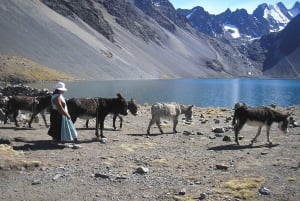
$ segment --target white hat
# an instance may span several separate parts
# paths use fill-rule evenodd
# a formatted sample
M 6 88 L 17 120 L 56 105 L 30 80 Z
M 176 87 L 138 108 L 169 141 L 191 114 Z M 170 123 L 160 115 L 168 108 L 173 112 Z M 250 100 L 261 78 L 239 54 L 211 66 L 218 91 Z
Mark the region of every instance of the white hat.
M 55 87 L 56 90 L 65 91 L 67 91 L 67 88 L 65 88 L 65 84 L 62 82 L 58 82 Z

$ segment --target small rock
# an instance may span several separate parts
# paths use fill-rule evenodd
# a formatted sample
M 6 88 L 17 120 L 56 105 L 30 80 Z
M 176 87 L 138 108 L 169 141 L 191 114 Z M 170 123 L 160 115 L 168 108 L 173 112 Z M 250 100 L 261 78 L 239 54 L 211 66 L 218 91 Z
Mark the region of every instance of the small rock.
M 219 164 L 215 166 L 217 167 L 216 168 L 219 170 L 227 170 L 229 167 L 227 165 Z
M 231 142 L 231 137 L 229 136 L 224 136 L 223 139 L 223 141 L 230 142 Z
M 202 182 L 197 180 L 193 182 L 195 183 L 194 184 L 198 185 L 202 184 Z
M 192 135 L 192 132 L 186 131 L 185 131 L 184 130 L 183 135 L 189 135 L 187 136 Z
M 201 193 L 199 197 L 199 200 L 204 200 L 207 196 L 207 194 L 205 193 Z
M 110 176 L 105 174 L 97 173 L 94 175 L 97 179 L 98 178 L 106 179 L 110 178 Z
M 101 138 L 100 141 L 101 143 L 105 144 L 107 141 L 107 139 L 105 138 Z
M 268 152 L 261 152 L 261 155 L 265 155 L 269 153 Z
M 195 133 L 198 135 L 205 135 L 203 133 L 199 132 Z
M 263 195 L 270 195 L 271 193 L 271 191 L 265 187 L 263 186 L 259 189 L 259 193 L 261 193 Z
M 216 136 L 212 135 L 211 136 L 210 134 L 209 139 L 216 139 Z
M 204 124 L 208 122 L 209 121 L 205 119 L 201 119 L 203 120 L 200 120 L 201 124 Z
M 144 174 L 149 172 L 149 168 L 145 167 L 138 167 L 135 172 L 136 173 L 140 174 Z
M 185 195 L 186 193 L 186 188 L 182 188 L 179 192 L 179 195 Z
M 53 178 L 52 180 L 55 181 L 59 179 L 60 177 L 64 177 L 63 176 L 62 174 L 56 174 Z
M 221 123 L 220 122 L 220 120 L 218 119 L 214 119 L 214 123 L 217 124 Z
M 183 131 L 183 133 L 181 134 L 186 135 L 194 135 L 194 133 L 192 132 L 187 131 Z
M 37 179 L 33 181 L 32 184 L 33 185 L 38 185 L 42 183 L 41 180 Z
M 215 133 L 225 133 L 225 129 L 223 128 L 213 128 L 212 132 L 213 131 Z

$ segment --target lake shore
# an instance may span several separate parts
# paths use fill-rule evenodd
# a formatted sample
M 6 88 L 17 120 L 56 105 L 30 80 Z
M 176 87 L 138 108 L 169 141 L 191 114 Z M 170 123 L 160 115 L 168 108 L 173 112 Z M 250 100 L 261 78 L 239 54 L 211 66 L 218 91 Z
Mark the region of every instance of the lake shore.
M 15 128 L 13 124 L 0 125 L 0 137 L 9 139 L 10 145 L 0 145 L 0 200 L 73 200 L 102 200 L 147 201 L 151 200 L 162 201 L 177 200 L 182 201 L 201 200 L 238 200 L 242 199 L 275 201 L 288 200 L 295 201 L 299 198 L 300 186 L 300 176 L 299 172 L 300 162 L 300 127 L 289 128 L 290 132 L 286 135 L 282 134 L 275 123 L 271 129 L 271 139 L 273 143 L 270 147 L 266 145 L 265 127 L 256 144 L 249 146 L 250 142 L 256 133 L 257 127 L 244 126 L 240 134 L 240 146 L 235 144 L 230 119 L 234 111 L 230 108 L 209 107 L 209 108 L 195 107 L 193 122 L 189 124 L 185 123 L 181 115 L 177 129 L 179 133 L 173 135 L 171 121 L 163 119 L 162 124 L 165 134 L 160 134 L 156 126 L 152 126 L 150 138 L 145 135 L 150 118 L 150 106 L 145 104 L 140 107 L 138 116 L 129 115 L 124 118 L 123 129 L 112 130 L 112 117 L 106 117 L 104 134 L 107 138 L 106 143 L 102 143 L 94 136 L 94 121 L 90 122 L 90 129 L 85 128 L 85 121 L 79 120 L 75 123 L 78 133 L 79 143 L 53 144 L 41 119 L 39 123 L 33 123 L 33 130 L 26 127 Z M 292 112 L 293 118 L 299 122 L 300 114 L 300 105 L 277 109 L 287 112 Z M 214 132 L 214 128 L 224 128 L 225 133 Z M 225 135 L 230 137 L 231 141 L 223 141 Z

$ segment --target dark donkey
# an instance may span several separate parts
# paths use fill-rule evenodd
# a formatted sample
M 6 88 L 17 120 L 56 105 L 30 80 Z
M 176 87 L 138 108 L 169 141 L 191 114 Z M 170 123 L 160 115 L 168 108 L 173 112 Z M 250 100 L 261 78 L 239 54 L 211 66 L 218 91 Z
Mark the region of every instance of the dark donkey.
M 17 117 L 19 113 L 19 109 L 25 112 L 30 112 L 31 114 L 31 118 L 28 124 L 31 129 L 31 124 L 34 118 L 35 118 L 40 112 L 45 123 L 46 127 L 48 127 L 48 125 L 44 114 L 45 110 L 49 108 L 51 104 L 51 95 L 47 95 L 45 96 L 30 97 L 28 96 L 14 96 L 10 97 L 8 102 L 5 120 L 5 125 L 7 122 L 8 116 L 12 114 L 15 122 L 16 127 L 19 127 L 19 123 L 17 121 Z
M 122 114 L 124 105 L 120 104 L 116 104 L 118 105 L 111 108 L 106 108 L 110 106 L 105 102 L 109 102 L 110 99 L 100 98 L 72 98 L 67 101 L 68 110 L 72 120 L 74 124 L 78 117 L 84 119 L 86 119 L 86 127 L 88 127 L 88 121 L 89 119 L 97 117 L 98 115 L 103 113 L 103 111 L 109 110 L 107 114 L 104 117 L 108 114 L 111 113 L 113 114 L 113 128 L 116 129 L 115 122 L 117 116 L 120 120 L 120 128 L 122 128 L 122 124 L 123 118 L 119 115 Z M 126 103 L 126 111 L 128 107 L 130 112 L 134 115 L 137 115 L 137 112 L 138 108 L 136 103 L 134 99 L 132 99 L 127 103 L 125 99 L 120 95 L 122 94 L 117 94 L 118 97 L 117 100 L 122 100 L 124 99 Z M 98 137 L 97 132 L 98 134 L 98 128 L 96 132 L 97 137 Z M 97 119 L 96 121 L 96 128 L 97 126 Z
M 236 143 L 239 144 L 238 139 L 238 135 L 240 131 L 247 122 L 250 125 L 254 125 L 258 126 L 258 130 L 256 135 L 251 142 L 251 146 L 254 142 L 256 142 L 257 137 L 260 135 L 262 127 L 265 125 L 267 129 L 266 131 L 267 133 L 267 141 L 270 145 L 271 144 L 270 137 L 269 138 L 271 125 L 275 122 L 279 123 L 278 124 L 279 129 L 285 133 L 287 132 L 288 124 L 288 119 L 289 113 L 285 114 L 283 114 L 268 107 L 247 107 L 244 106 L 240 107 L 235 110 L 233 119 L 232 124 L 234 126 L 235 138 Z

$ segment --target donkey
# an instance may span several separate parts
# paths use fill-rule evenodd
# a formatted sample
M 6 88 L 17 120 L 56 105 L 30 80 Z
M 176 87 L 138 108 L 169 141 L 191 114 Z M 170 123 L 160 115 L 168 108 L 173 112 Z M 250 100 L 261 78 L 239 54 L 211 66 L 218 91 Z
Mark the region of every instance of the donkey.
M 86 128 L 88 128 L 89 120 L 89 119 L 96 118 L 97 114 L 98 102 L 98 98 L 72 98 L 68 100 L 67 101 L 67 105 L 71 119 L 74 123 L 75 123 L 78 117 L 86 120 Z M 131 99 L 128 103 L 128 108 L 131 113 L 135 116 L 137 115 L 138 107 L 135 100 Z M 120 128 L 122 128 L 123 119 L 121 115 L 117 114 L 113 114 L 113 127 L 115 131 L 116 129 L 115 122 L 117 117 L 119 118 L 120 122 Z
M 89 119 L 97 117 L 97 114 L 101 113 L 103 111 L 101 111 L 104 106 L 104 109 L 106 105 L 100 104 L 100 99 L 103 103 L 103 98 L 72 98 L 67 101 L 67 105 L 71 119 L 74 122 L 74 124 L 78 117 L 84 119 L 86 119 L 86 128 L 88 128 L 88 125 Z M 132 99 L 126 103 L 129 110 L 134 116 L 137 115 L 138 107 L 134 99 Z M 120 115 L 121 112 L 111 110 L 113 111 L 108 113 L 113 113 L 113 127 L 115 131 L 116 129 L 115 123 L 117 116 L 120 120 L 120 128 L 122 128 L 122 125 L 123 119 Z M 121 96 L 119 93 L 117 97 Z M 97 127 L 97 122 L 96 120 L 96 126 L 94 127 Z
M 9 115 L 13 114 L 13 118 L 15 122 L 16 127 L 20 126 L 17 120 L 17 117 L 19 113 L 19 110 L 32 113 L 31 118 L 28 124 L 31 129 L 31 124 L 36 115 L 40 113 L 45 123 L 46 127 L 49 127 L 46 120 L 45 113 L 46 109 L 50 108 L 51 102 L 51 95 L 47 95 L 45 96 L 30 97 L 26 96 L 14 96 L 10 97 L 7 105 L 7 109 L 6 111 L 4 124 L 6 124 Z
M 258 126 L 258 130 L 256 135 L 251 142 L 251 145 L 256 142 L 257 137 L 260 135 L 262 127 L 265 125 L 266 126 L 267 140 L 268 144 L 273 144 L 270 140 L 270 131 L 271 125 L 275 122 L 279 123 L 278 124 L 278 128 L 285 133 L 289 132 L 288 131 L 288 118 L 290 115 L 289 113 L 285 114 L 283 114 L 268 107 L 247 107 L 241 106 L 243 107 L 240 107 L 235 110 L 233 119 L 232 124 L 234 126 L 235 138 L 236 143 L 239 145 L 238 139 L 238 135 L 240 131 L 246 123 L 250 125 L 254 125 Z
M 106 116 L 111 113 L 115 115 L 121 114 L 126 116 L 128 113 L 127 114 L 128 107 L 128 103 L 124 97 L 119 93 L 117 94 L 117 98 L 98 98 L 98 108 L 96 118 L 96 130 L 95 134 L 98 138 L 99 136 L 99 131 L 98 133 L 99 127 L 99 123 L 100 125 L 100 136 L 101 138 L 105 138 L 105 136 L 103 134 L 104 125 L 104 121 Z M 135 113 L 137 111 L 136 109 Z
M 162 134 L 164 133 L 160 125 L 160 118 L 169 118 L 173 119 L 173 133 L 177 133 L 176 127 L 178 123 L 178 118 L 180 114 L 184 114 L 187 122 L 192 120 L 192 109 L 194 105 L 187 106 L 182 104 L 172 103 L 156 103 L 152 105 L 151 110 L 152 117 L 150 121 L 148 126 L 147 133 L 149 136 L 150 132 L 150 128 L 155 122 L 159 129 Z
M 66 103 L 67 105 L 68 111 L 71 117 L 72 122 L 75 123 L 78 117 L 86 120 L 86 128 L 88 128 L 88 120 L 96 117 L 98 108 L 98 99 L 96 98 L 70 98 L 72 99 L 68 99 Z

